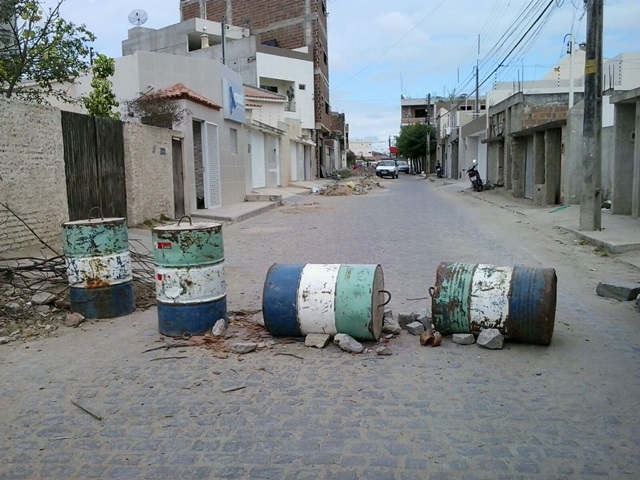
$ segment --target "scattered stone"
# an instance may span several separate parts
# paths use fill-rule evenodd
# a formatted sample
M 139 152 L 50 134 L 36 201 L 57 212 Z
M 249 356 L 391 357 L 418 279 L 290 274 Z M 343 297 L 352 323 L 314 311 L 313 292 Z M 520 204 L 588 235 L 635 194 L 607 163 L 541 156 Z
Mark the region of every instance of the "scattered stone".
M 10 337 L 3 336 L 5 337 L 0 337 L 0 345 L 7 344 L 11 341 Z
M 35 305 L 34 310 L 38 313 L 47 313 L 51 310 L 50 309 L 49 305 Z
M 22 306 L 17 302 L 8 302 L 4 307 L 12 313 L 18 313 L 22 310 Z
M 395 335 L 393 334 L 388 334 L 383 337 L 387 340 L 395 338 Z
M 385 309 L 384 312 L 384 319 L 389 318 L 393 320 L 393 314 L 391 309 Z
M 413 312 L 408 314 L 406 313 L 402 313 L 398 315 L 398 321 L 397 321 L 401 327 L 401 328 L 406 329 L 408 324 L 415 322 L 418 316 L 416 313 Z
M 603 281 L 598 284 L 596 291 L 597 295 L 608 298 L 616 299 L 622 301 L 629 301 L 635 299 L 640 293 L 640 283 L 620 281 L 610 282 Z
M 67 314 L 66 318 L 64 322 L 64 325 L 68 327 L 77 327 L 85 321 L 85 317 L 81 314 L 77 312 L 75 312 Z
M 229 354 L 222 352 L 218 352 L 214 351 L 213 354 L 213 356 L 219 359 L 227 359 L 229 356 Z
M 397 335 L 401 333 L 402 328 L 400 326 L 395 320 L 385 317 L 383 323 L 382 333 L 394 334 Z
M 498 329 L 490 329 L 483 329 L 477 339 L 477 344 L 481 347 L 491 349 L 502 349 L 504 344 L 504 338 Z
M 473 334 L 463 334 L 457 333 L 459 334 L 454 334 L 452 335 L 452 339 L 453 343 L 459 344 L 462 345 L 467 345 L 474 344 L 475 342 L 475 338 Z
M 211 336 L 214 337 L 218 338 L 220 337 L 224 337 L 226 332 L 227 327 L 227 323 L 225 319 L 220 319 L 218 320 L 217 320 L 213 327 L 211 332 Z
M 231 346 L 231 351 L 234 353 L 240 354 L 244 354 L 249 353 L 257 349 L 257 343 L 249 342 L 239 342 L 241 343 L 236 343 L 232 345 Z
M 420 336 L 420 342 L 422 346 L 430 345 L 433 347 L 439 346 L 442 340 L 442 336 L 439 332 L 435 331 L 431 332 L 432 331 L 424 331 Z
M 306 336 L 305 341 L 305 346 L 319 348 L 323 348 L 330 342 L 331 338 L 330 334 L 311 333 Z
M 343 350 L 354 353 L 361 353 L 364 349 L 363 345 L 358 342 L 350 336 L 346 334 L 336 334 L 334 337 L 333 342 L 339 346 Z
M 39 292 L 32 296 L 31 301 L 32 305 L 48 305 L 52 303 L 56 300 L 56 296 L 50 293 L 46 292 Z
M 377 355 L 385 356 L 389 356 L 392 355 L 392 351 L 390 347 L 383 346 L 381 347 L 377 347 L 376 350 Z
M 415 321 L 406 325 L 407 332 L 413 335 L 421 335 L 425 330 L 424 325 L 419 322 Z
M 433 329 L 431 323 L 431 318 L 426 315 L 417 315 L 416 321 L 420 323 L 424 326 L 425 330 L 426 331 L 430 331 Z
M 69 309 L 71 305 L 69 300 L 65 298 L 63 298 L 57 297 L 55 301 L 54 302 L 55 307 L 61 309 Z

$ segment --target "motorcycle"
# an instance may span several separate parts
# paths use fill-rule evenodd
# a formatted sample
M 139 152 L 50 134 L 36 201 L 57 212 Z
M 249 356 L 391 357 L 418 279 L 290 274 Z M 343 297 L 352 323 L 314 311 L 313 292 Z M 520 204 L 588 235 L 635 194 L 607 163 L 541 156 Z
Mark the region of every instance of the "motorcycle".
M 476 165 L 477 163 L 476 159 L 473 159 L 472 166 L 467 169 L 467 173 L 470 181 L 471 181 L 472 187 L 475 191 L 479 192 L 483 191 L 484 186 Z
M 443 170 L 440 163 L 438 162 L 436 165 L 436 174 L 437 178 L 443 178 L 444 176 Z

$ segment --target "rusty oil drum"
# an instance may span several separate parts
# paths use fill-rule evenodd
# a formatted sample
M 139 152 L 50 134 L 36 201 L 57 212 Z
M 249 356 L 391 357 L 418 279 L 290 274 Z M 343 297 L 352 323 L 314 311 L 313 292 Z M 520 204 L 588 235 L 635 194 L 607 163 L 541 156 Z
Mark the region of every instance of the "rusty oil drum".
M 70 286 L 70 296 L 71 310 L 82 314 L 87 318 L 111 318 L 123 316 L 132 313 L 135 309 L 135 300 L 128 240 L 128 232 L 125 218 L 91 218 L 86 220 L 70 221 L 62 224 L 61 238 L 66 259 L 68 281 Z
M 339 333 L 345 333 L 359 340 L 374 341 L 380 337 L 383 323 L 384 307 L 391 297 L 384 289 L 383 271 L 380 265 L 328 264 L 274 264 L 268 271 L 263 290 L 263 316 L 266 328 L 272 335 L 298 337 L 313 333 L 324 333 L 332 335 Z
M 221 319 L 227 320 L 226 283 L 224 269 L 224 252 L 222 234 L 222 225 L 218 223 L 193 223 L 189 217 L 185 217 L 175 224 L 157 227 L 152 230 L 153 251 L 155 267 L 155 277 L 159 333 L 169 336 L 198 335 L 206 333 Z M 184 218 L 188 218 L 188 222 L 183 222 Z
M 482 264 L 450 263 L 440 263 L 436 273 L 436 285 L 430 289 L 432 300 L 432 317 L 434 325 L 442 334 L 465 333 L 478 334 L 483 328 L 498 328 L 508 341 L 545 345 L 550 345 L 554 327 L 557 291 L 557 278 L 555 270 L 551 268 L 534 268 L 519 266 L 505 267 Z

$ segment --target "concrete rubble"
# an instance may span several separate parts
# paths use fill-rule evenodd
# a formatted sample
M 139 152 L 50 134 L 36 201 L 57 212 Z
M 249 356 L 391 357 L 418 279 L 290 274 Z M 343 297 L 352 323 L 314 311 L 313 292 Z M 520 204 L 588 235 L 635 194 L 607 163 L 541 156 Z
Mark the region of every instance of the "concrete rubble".
M 212 328 L 211 335 L 213 337 L 221 337 L 225 336 L 227 327 L 227 323 L 225 319 L 218 319 Z
M 489 349 L 502 349 L 504 344 L 504 337 L 498 329 L 483 329 L 477 339 L 478 346 Z
M 635 299 L 640 293 L 640 283 L 620 281 L 601 281 L 598 285 L 596 291 L 597 295 L 607 298 L 611 298 L 622 301 L 630 301 Z
M 469 333 L 458 333 L 452 335 L 452 339 L 453 343 L 459 344 L 462 345 L 470 345 L 475 343 L 475 338 L 473 334 Z
M 339 346 L 343 350 L 354 353 L 362 353 L 364 349 L 363 345 L 350 336 L 346 334 L 336 334 L 334 337 L 333 342 Z
M 397 335 L 400 334 L 402 329 L 398 322 L 394 321 L 392 310 L 386 309 L 384 313 L 383 324 L 382 332 L 385 333 Z
M 252 352 L 258 348 L 258 344 L 251 342 L 240 342 L 231 345 L 231 349 L 232 353 L 243 354 Z
M 407 332 L 413 335 L 421 335 L 424 331 L 425 333 L 425 328 L 423 324 L 417 321 L 412 322 L 406 325 Z
M 329 334 L 313 333 L 309 333 L 305 338 L 305 346 L 310 347 L 320 348 L 321 349 L 327 346 L 331 339 L 331 337 Z

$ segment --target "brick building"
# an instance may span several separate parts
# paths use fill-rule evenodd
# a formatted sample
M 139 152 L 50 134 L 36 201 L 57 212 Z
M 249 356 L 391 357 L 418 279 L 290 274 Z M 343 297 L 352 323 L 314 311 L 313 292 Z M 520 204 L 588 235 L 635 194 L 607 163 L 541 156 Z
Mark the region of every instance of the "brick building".
M 267 2 L 260 0 L 181 0 L 180 5 L 182 21 L 198 17 L 219 22 L 224 20 L 226 24 L 248 28 L 257 39 L 258 44 L 293 50 L 308 47 L 313 55 L 315 71 L 314 80 L 314 90 L 316 161 L 317 176 L 321 175 L 321 163 L 325 168 L 325 141 L 331 133 L 331 115 L 329 97 L 328 46 L 327 31 L 327 13 L 326 0 L 271 0 Z

